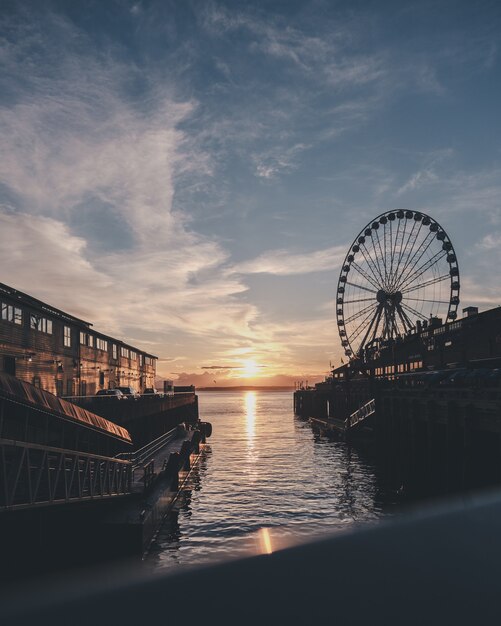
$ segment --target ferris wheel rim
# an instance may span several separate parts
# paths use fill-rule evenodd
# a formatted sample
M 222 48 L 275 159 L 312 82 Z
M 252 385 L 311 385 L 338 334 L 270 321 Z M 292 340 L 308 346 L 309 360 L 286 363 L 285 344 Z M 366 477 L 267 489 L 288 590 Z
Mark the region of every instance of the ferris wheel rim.
M 354 239 L 345 256 L 338 280 L 336 294 L 336 314 L 338 330 L 345 355 L 351 359 L 358 357 L 365 344 L 365 337 L 355 350 L 354 339 L 348 335 L 345 314 L 344 288 L 346 284 L 351 285 L 362 291 L 372 305 L 367 305 L 367 316 L 363 323 L 374 324 L 376 314 L 386 314 L 387 303 L 391 298 L 394 319 L 398 310 L 401 319 L 394 327 L 398 329 L 399 325 L 408 331 L 415 329 L 408 314 L 418 318 L 422 314 L 407 303 L 403 303 L 404 295 L 406 300 L 447 305 L 446 323 L 456 319 L 459 302 L 459 292 L 460 286 L 458 261 L 451 239 L 445 230 L 435 218 L 421 211 L 406 209 L 392 209 L 380 213 L 365 226 Z M 422 252 L 420 259 L 435 240 L 442 244 L 442 250 L 417 269 L 425 268 L 417 277 L 412 274 L 416 264 L 410 266 L 410 254 L 413 248 L 407 254 L 405 274 L 397 276 L 397 270 L 403 255 L 402 248 L 395 271 L 389 272 L 386 266 L 387 257 L 386 242 L 386 223 L 398 220 L 398 225 L 404 217 L 406 222 L 412 219 L 414 223 L 411 232 L 413 234 L 416 223 L 420 223 L 413 245 L 414 247 L 422 225 L 430 227 L 424 241 L 430 238 L 426 248 Z M 384 225 L 384 256 L 379 236 L 377 236 L 381 257 L 384 261 L 384 275 L 376 253 L 376 262 L 365 271 L 355 263 L 355 256 L 360 250 L 360 245 L 365 245 L 365 238 L 369 236 L 374 240 L 373 230 L 376 234 L 380 225 Z M 448 299 L 443 301 L 431 300 L 409 296 L 412 292 L 449 280 Z M 411 286 L 420 275 L 435 267 L 440 260 L 445 258 L 449 269 L 448 274 Z M 365 285 L 354 285 L 346 279 L 352 267 L 356 267 L 358 272 L 363 275 L 366 281 Z M 421 242 L 412 259 L 420 252 Z M 378 305 L 374 310 L 374 295 Z M 397 232 L 395 247 L 394 255 L 398 241 Z M 363 308 L 356 316 L 364 313 Z M 376 333 L 380 322 L 376 323 Z M 397 329 L 395 337 L 400 336 Z M 365 301 L 362 297 L 357 302 Z M 410 241 L 411 233 L 406 244 Z

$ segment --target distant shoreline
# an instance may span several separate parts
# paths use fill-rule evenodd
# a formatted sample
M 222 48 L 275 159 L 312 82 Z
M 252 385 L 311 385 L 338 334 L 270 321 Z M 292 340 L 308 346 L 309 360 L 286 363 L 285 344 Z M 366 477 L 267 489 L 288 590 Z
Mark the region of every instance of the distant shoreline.
M 295 387 L 291 386 L 215 386 L 213 387 L 199 387 L 195 389 L 198 391 L 293 391 Z

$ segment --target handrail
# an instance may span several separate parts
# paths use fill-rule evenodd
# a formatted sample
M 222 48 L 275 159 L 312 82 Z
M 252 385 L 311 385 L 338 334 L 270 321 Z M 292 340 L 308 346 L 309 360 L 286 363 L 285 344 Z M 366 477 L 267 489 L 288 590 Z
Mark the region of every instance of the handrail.
M 178 431 L 177 427 L 165 433 L 156 439 L 150 442 L 141 448 L 133 452 L 123 453 L 118 454 L 116 458 L 130 461 L 135 469 L 150 457 L 167 443 L 171 440 L 175 438 L 176 432 Z
M 375 399 L 371 399 L 365 404 L 360 407 L 353 413 L 352 413 L 348 419 L 348 427 L 350 428 L 354 426 L 374 413 L 375 413 Z
M 4 439 L 0 439 L 0 475 L 3 479 L 0 483 L 0 511 L 38 506 L 44 506 L 79 501 L 125 496 L 131 494 L 132 474 L 132 464 L 124 460 L 76 451 Z

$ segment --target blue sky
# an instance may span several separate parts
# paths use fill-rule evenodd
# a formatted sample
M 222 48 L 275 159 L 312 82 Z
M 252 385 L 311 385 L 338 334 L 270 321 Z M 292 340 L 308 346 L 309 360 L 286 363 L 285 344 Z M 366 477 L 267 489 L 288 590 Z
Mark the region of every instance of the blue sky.
M 321 376 L 340 356 L 333 302 L 340 265 L 353 238 L 372 217 L 387 209 L 404 207 L 428 212 L 444 226 L 456 247 L 462 278 L 462 305 L 477 304 L 483 309 L 501 303 L 499 268 L 501 233 L 500 53 L 501 7 L 495 2 L 152 2 L 140 1 L 4 2 L 0 9 L 0 241 L 0 280 L 94 322 L 96 328 L 128 339 L 160 356 L 159 373 L 168 378 L 174 371 L 199 384 L 238 375 L 242 360 L 255 360 L 266 380 L 277 382 Z

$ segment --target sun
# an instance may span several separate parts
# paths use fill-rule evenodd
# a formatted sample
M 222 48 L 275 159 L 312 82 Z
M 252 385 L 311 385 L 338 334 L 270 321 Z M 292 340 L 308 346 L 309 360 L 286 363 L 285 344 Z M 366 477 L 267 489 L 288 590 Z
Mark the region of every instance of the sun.
M 251 359 L 248 359 L 243 362 L 242 371 L 242 377 L 247 378 L 254 376 L 258 373 L 259 367 L 255 361 Z

